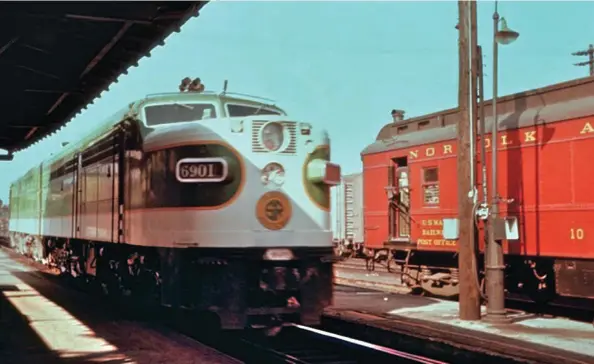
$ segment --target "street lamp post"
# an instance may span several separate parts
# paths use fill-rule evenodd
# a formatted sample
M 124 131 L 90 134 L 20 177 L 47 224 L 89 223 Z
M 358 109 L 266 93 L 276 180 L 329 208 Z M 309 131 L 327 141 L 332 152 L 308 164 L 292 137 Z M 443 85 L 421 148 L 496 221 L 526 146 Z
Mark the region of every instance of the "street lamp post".
M 500 234 L 501 229 L 499 216 L 499 203 L 497 165 L 497 147 L 498 119 L 497 108 L 498 86 L 498 44 L 506 45 L 511 43 L 517 39 L 520 34 L 508 28 L 505 19 L 501 18 L 501 29 L 499 29 L 500 18 L 497 9 L 497 0 L 493 17 L 494 36 L 493 43 L 493 85 L 491 139 L 492 166 L 491 201 L 488 232 L 488 242 L 486 250 L 486 272 L 487 314 L 485 318 L 488 321 L 501 323 L 510 322 L 506 314 L 505 305 L 504 274 L 505 267 L 504 262 L 503 248 L 501 242 L 504 237 Z

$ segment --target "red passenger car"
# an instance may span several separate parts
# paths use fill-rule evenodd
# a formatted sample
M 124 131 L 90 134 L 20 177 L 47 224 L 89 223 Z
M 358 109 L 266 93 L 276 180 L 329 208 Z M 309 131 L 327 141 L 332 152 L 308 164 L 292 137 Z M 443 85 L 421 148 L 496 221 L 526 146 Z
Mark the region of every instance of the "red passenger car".
M 498 152 L 498 176 L 501 216 L 506 218 L 507 238 L 504 242 L 506 270 L 506 287 L 511 291 L 520 290 L 538 299 L 550 299 L 556 295 L 589 298 L 594 297 L 594 77 L 562 83 L 501 98 L 498 102 L 499 117 Z M 407 284 L 440 295 L 453 295 L 457 293 L 457 240 L 443 239 L 444 226 L 457 216 L 457 144 L 456 137 L 457 109 L 451 109 L 403 121 L 403 112 L 393 112 L 394 120 L 382 128 L 375 142 L 363 150 L 365 247 L 376 256 L 387 252 Z M 480 157 L 474 169 L 478 198 L 475 211 L 479 211 L 483 199 Z M 483 249 L 483 223 L 477 215 L 476 222 L 481 252 Z M 485 101 L 486 131 L 491 129 L 490 101 Z M 488 181 L 490 178 L 490 137 L 486 137 Z M 480 150 L 478 141 L 475 145 L 478 155 Z M 483 270 L 481 257 L 478 269 Z

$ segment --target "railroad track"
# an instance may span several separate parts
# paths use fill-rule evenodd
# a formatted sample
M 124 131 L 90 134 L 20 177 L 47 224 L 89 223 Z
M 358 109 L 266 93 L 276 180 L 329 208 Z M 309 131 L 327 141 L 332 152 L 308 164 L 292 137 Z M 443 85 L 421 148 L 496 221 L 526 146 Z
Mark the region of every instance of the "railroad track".
M 266 336 L 259 332 L 235 333 L 224 334 L 217 339 L 217 343 L 206 342 L 206 344 L 224 353 L 249 364 L 278 363 L 303 364 L 328 364 L 389 363 L 393 364 L 404 363 L 445 364 L 444 362 L 388 348 L 375 345 L 308 327 L 296 325 L 291 327 L 286 327 L 277 335 L 273 337 Z M 209 340 L 199 339 L 204 343 Z
M 343 268 L 357 270 L 361 270 L 365 271 L 369 273 L 373 272 L 384 273 L 394 273 L 390 270 L 395 268 L 393 266 L 389 266 L 387 261 L 383 260 L 379 261 L 366 260 L 361 258 L 349 258 L 341 261 L 336 265 Z
M 197 317 L 190 313 L 179 312 L 175 314 L 170 310 L 156 306 L 139 308 L 135 303 L 134 299 L 125 297 L 113 298 L 102 296 L 99 289 L 95 285 L 87 286 L 81 281 L 57 275 L 38 263 L 32 262 L 19 257 L 20 262 L 37 269 L 34 274 L 41 279 L 51 281 L 65 288 L 102 300 L 102 306 L 115 318 L 156 324 L 155 328 L 160 326 L 172 329 L 192 340 L 208 346 L 222 353 L 246 363 L 263 364 L 267 363 L 320 364 L 391 363 L 409 363 L 442 364 L 446 363 L 421 356 L 383 347 L 308 327 L 296 325 L 285 327 L 277 336 L 267 336 L 263 331 L 255 330 L 236 332 L 218 331 L 215 324 L 211 326 L 208 317 Z

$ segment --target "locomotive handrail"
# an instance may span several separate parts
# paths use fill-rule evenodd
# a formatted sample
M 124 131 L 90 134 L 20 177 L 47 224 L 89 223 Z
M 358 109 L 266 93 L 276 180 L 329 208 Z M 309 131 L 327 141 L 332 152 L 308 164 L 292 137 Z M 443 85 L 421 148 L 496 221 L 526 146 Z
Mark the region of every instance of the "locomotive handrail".
M 248 97 L 261 100 L 263 101 L 267 101 L 272 103 L 273 104 L 269 106 L 274 106 L 275 103 L 276 105 L 276 100 L 264 97 L 248 94 L 239 93 L 235 92 L 223 92 L 219 93 L 220 96 L 224 96 L 226 95 Z
M 146 98 L 150 97 L 163 96 L 175 95 L 184 94 L 205 95 L 212 95 L 217 96 L 220 94 L 218 93 L 213 91 L 193 92 L 182 92 L 176 91 L 178 92 L 165 92 L 148 94 L 144 97 Z
M 201 92 L 189 92 L 185 93 L 177 92 L 168 92 L 148 94 L 144 97 L 146 98 L 150 97 L 165 96 L 177 95 L 182 94 L 192 94 L 213 96 L 217 96 L 221 97 L 226 96 L 239 96 L 245 98 L 251 98 L 256 100 L 265 101 L 272 104 L 268 106 L 275 106 L 276 100 L 260 96 L 248 94 L 233 92 L 224 92 L 206 91 Z

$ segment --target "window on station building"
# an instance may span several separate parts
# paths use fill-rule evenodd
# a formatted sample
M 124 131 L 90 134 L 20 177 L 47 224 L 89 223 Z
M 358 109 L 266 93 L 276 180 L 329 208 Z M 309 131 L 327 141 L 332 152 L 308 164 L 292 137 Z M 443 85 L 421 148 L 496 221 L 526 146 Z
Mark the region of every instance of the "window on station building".
M 422 182 L 423 197 L 423 201 L 424 205 L 430 206 L 434 206 L 439 205 L 439 184 L 438 167 L 429 167 L 423 169 Z

